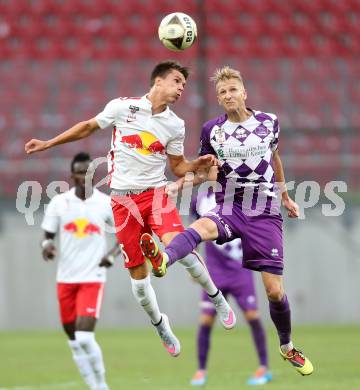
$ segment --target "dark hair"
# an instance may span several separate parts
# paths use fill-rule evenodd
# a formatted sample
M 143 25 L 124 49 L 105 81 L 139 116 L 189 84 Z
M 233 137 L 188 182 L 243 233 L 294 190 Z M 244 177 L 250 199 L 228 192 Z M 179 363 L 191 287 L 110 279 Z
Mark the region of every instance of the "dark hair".
M 151 74 L 150 82 L 150 86 L 153 86 L 156 78 L 157 77 L 165 78 L 172 70 L 176 70 L 180 72 L 184 77 L 186 79 L 187 79 L 189 75 L 189 71 L 187 67 L 184 67 L 177 62 L 172 60 L 168 60 L 159 63 L 156 65 Z
M 79 152 L 81 153 L 76 154 L 73 159 L 71 163 L 71 170 L 72 174 L 74 171 L 74 167 L 75 163 L 79 162 L 83 162 L 92 161 L 90 156 L 89 154 L 84 152 Z

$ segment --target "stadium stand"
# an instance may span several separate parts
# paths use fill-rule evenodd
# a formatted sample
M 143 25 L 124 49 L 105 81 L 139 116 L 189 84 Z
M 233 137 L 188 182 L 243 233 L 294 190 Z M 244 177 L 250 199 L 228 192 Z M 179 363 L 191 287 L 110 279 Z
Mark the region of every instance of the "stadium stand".
M 196 153 L 202 110 L 207 105 L 209 115 L 218 114 L 218 107 L 211 86 L 203 97 L 200 73 L 205 72 L 210 75 L 216 67 L 229 63 L 242 71 L 249 93 L 249 106 L 279 113 L 284 134 L 284 154 L 314 162 L 303 165 L 294 158 L 290 158 L 291 172 L 298 177 L 306 177 L 306 169 L 313 168 L 312 174 L 324 181 L 341 177 L 342 170 L 358 169 L 357 157 L 360 151 L 359 125 L 360 75 L 360 0 L 337 1 L 333 0 L 295 0 L 288 2 L 277 0 L 208 0 L 201 5 L 196 0 L 183 0 L 182 10 L 192 15 L 198 22 L 200 32 L 199 43 L 181 54 L 171 53 L 161 46 L 157 38 L 157 25 L 164 14 L 175 11 L 173 2 L 169 0 L 101 0 L 79 0 L 61 2 L 54 0 L 15 1 L 0 0 L 0 150 L 2 193 L 10 197 L 16 193 L 19 177 L 15 177 L 8 164 L 15 164 L 27 179 L 43 181 L 56 174 L 58 167 L 54 163 L 50 172 L 42 173 L 41 160 L 68 157 L 85 145 L 94 156 L 105 155 L 109 144 L 109 136 L 100 135 L 94 140 L 64 147 L 35 157 L 40 161 L 31 174 L 24 169 L 27 160 L 23 152 L 23 143 L 31 137 L 48 138 L 77 121 L 93 116 L 112 98 L 143 93 L 148 86 L 148 72 L 157 60 L 172 57 L 192 66 L 195 70 L 181 104 L 175 110 L 188 122 L 187 149 L 189 155 Z M 354 174 L 349 174 L 351 186 L 360 187 Z M 321 158 L 332 163 L 322 165 Z

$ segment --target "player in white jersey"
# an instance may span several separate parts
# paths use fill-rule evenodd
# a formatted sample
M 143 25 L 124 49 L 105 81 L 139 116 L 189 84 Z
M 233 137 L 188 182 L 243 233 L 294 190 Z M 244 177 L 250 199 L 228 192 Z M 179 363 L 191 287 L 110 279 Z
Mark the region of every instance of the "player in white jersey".
M 167 195 L 165 171 L 166 161 L 169 161 L 170 168 L 175 175 L 181 177 L 188 172 L 196 172 L 200 169 L 212 166 L 218 162 L 213 155 L 202 156 L 193 161 L 188 161 L 184 156 L 184 141 L 185 131 L 184 122 L 168 107 L 179 99 L 184 89 L 188 75 L 188 69 L 172 61 L 165 61 L 156 65 L 151 74 L 150 80 L 151 90 L 144 96 L 136 98 L 118 98 L 109 102 L 103 111 L 94 118 L 77 124 L 56 137 L 47 141 L 34 139 L 25 144 L 25 150 L 28 154 L 87 137 L 100 128 L 113 127 L 111 146 L 109 154 L 109 184 L 112 189 L 112 205 L 118 241 L 122 244 L 125 256 L 125 267 L 129 269 L 133 294 L 150 318 L 168 352 L 173 356 L 180 354 L 180 343 L 172 332 L 166 315 L 160 312 L 155 293 L 150 282 L 149 270 L 139 244 L 142 233 L 154 231 L 165 245 L 169 244 L 174 237 L 184 229 L 176 208 Z M 191 275 L 199 282 L 216 306 L 220 320 L 225 328 L 230 329 L 235 325 L 235 316 L 222 294 L 215 286 L 198 254 L 192 252 L 180 261 Z M 163 275 L 162 270 L 156 270 L 158 277 Z
M 66 192 L 55 196 L 47 206 L 42 226 L 45 236 L 42 242 L 42 253 L 45 260 L 52 260 L 57 253 L 58 257 L 57 278 L 57 290 L 61 320 L 65 331 L 69 339 L 69 345 L 72 351 L 74 360 L 84 380 L 91 390 L 108 390 L 105 378 L 105 371 L 101 349 L 95 339 L 94 331 L 102 303 L 106 273 L 105 267 L 112 265 L 115 256 L 121 252 L 118 243 L 108 254 L 105 233 L 106 225 L 113 226 L 113 220 L 110 197 L 93 188 L 85 192 L 85 175 L 91 162 L 90 156 L 86 153 L 79 153 L 74 158 L 71 164 L 71 172 L 75 187 Z M 59 238 L 58 251 L 55 245 L 54 239 L 57 234 Z

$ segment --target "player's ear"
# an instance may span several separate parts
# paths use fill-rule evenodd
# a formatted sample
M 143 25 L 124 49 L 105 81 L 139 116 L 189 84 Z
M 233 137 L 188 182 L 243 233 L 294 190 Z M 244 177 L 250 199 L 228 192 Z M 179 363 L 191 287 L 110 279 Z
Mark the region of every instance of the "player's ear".
M 247 98 L 247 92 L 245 88 L 244 89 L 244 100 L 248 99 Z
M 160 85 L 162 80 L 163 80 L 161 77 L 157 76 L 154 81 L 154 85 L 157 86 L 159 86 Z

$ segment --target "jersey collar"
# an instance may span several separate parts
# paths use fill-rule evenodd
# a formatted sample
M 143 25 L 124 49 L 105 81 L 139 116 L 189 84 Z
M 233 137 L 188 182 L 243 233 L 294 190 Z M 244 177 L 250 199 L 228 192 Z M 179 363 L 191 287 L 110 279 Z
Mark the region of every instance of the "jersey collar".
M 159 117 L 163 117 L 168 118 L 170 115 L 170 109 L 168 105 L 167 105 L 166 109 L 162 112 L 154 115 L 153 116 Z M 143 96 L 142 99 L 147 107 L 151 112 L 152 109 L 152 104 L 150 100 L 148 99 L 147 94 Z
M 252 109 L 248 107 L 245 108 L 250 112 L 251 112 L 251 116 L 250 116 L 245 120 L 241 122 L 230 122 L 229 120 L 229 123 L 233 123 L 238 125 L 239 124 L 244 124 L 246 123 L 253 118 L 254 118 L 255 114 L 255 110 Z M 228 120 L 228 115 L 226 114 L 224 114 L 224 117 L 225 119 L 223 123 Z

